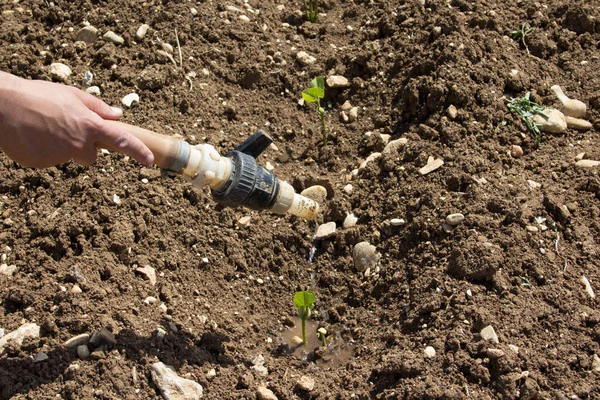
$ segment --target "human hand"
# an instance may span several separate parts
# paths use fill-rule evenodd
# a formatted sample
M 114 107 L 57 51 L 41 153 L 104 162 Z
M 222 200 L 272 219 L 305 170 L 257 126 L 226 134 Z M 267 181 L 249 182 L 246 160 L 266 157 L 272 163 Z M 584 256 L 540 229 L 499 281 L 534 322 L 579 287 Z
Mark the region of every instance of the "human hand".
M 142 164 L 152 164 L 154 157 L 151 151 L 136 137 L 104 119 L 115 120 L 121 117 L 122 110 L 108 105 L 95 97 L 76 88 L 52 82 L 22 79 L 0 71 L 0 147 L 9 158 L 26 167 L 46 168 L 71 160 L 83 165 L 90 165 L 95 162 L 97 155 L 97 146 L 102 145 L 132 157 Z

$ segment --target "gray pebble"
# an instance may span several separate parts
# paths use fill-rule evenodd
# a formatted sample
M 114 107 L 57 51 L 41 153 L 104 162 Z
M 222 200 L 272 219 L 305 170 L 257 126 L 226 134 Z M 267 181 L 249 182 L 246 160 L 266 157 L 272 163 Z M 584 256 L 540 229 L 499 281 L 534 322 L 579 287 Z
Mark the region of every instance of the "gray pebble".
M 451 214 L 446 217 L 446 222 L 447 224 L 452 226 L 456 226 L 463 222 L 465 218 L 464 214 L 456 213 L 455 214 Z
M 87 359 L 90 355 L 90 351 L 87 345 L 81 345 L 77 347 L 77 353 L 79 358 L 83 360 Z
M 356 269 L 360 272 L 364 271 L 368 268 L 374 268 L 379 260 L 380 255 L 376 253 L 376 247 L 365 241 L 356 244 L 353 250 L 353 258 Z

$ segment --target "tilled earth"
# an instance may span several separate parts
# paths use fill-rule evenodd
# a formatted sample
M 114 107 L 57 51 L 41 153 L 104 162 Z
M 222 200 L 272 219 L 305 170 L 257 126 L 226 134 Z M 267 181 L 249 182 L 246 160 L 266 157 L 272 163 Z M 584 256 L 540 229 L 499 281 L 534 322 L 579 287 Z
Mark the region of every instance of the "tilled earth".
M 179 376 L 199 382 L 207 399 L 255 399 L 262 384 L 280 399 L 461 399 L 474 398 L 535 399 L 600 398 L 600 309 L 581 281 L 584 277 L 600 292 L 600 181 L 597 168 L 576 168 L 576 157 L 600 161 L 600 3 L 567 0 L 527 2 L 443 0 L 321 0 L 317 24 L 304 21 L 300 1 L 29 1 L 0 1 L 0 69 L 26 78 L 51 80 L 50 64 L 60 62 L 73 69 L 65 84 L 83 88 L 84 72 L 90 71 L 104 101 L 116 106 L 127 93 L 138 93 L 141 101 L 125 111 L 123 120 L 168 135 L 178 135 L 193 144 L 209 142 L 224 154 L 260 127 L 276 141 L 258 161 L 274 165 L 276 175 L 301 190 L 318 183 L 329 190 L 318 223 L 337 222 L 336 236 L 317 242 L 313 263 L 307 263 L 316 225 L 296 218 L 220 207 L 206 191 L 196 191 L 180 177 L 164 175 L 158 168 L 145 168 L 118 154 L 100 154 L 95 167 L 85 168 L 71 163 L 44 170 L 23 169 L 0 154 L 0 253 L 6 274 L 0 274 L 0 326 L 6 334 L 29 322 L 40 325 L 40 336 L 6 345 L 0 357 L 0 397 L 20 399 L 157 399 L 161 396 L 151 377 L 151 365 L 159 361 L 173 367 Z M 587 105 L 591 131 L 543 135 L 539 145 L 505 103 L 528 92 L 539 104 L 561 107 L 550 87 L 556 84 Z M 296 315 L 292 293 L 309 288 L 317 294 L 315 322 L 329 329 L 330 350 L 307 348 L 308 358 L 290 354 L 288 339 Z M 323 146 L 315 109 L 297 102 L 313 76 L 346 76 L 348 88 L 326 88 L 328 144 Z M 68 338 L 103 331 L 110 339 L 84 360 L 64 344 Z M 362 240 L 374 244 L 382 258 L 370 273 L 357 272 L 352 259 L 353 246 Z M 99 38 L 92 43 L 76 42 L 78 31 L 88 23 L 99 30 Z M 408 139 L 352 174 L 369 155 L 383 151 L 387 140 Z M 462 213 L 466 219 L 453 230 L 443 227 L 447 214 Z M 356 120 L 345 121 L 339 115 L 346 102 L 359 108 Z M 419 171 L 431 157 L 445 161 L 440 168 L 423 176 Z M 156 270 L 155 285 L 135 269 L 148 265 Z M 310 392 L 295 385 L 303 374 L 316 381 Z M 111 30 L 124 39 L 122 44 L 103 41 L 102 34 Z M 161 42 L 173 45 L 173 61 L 158 52 Z M 526 22 L 525 45 L 510 36 Z M 498 336 L 498 344 L 480 334 L 490 324 Z M 341 227 L 349 212 L 359 218 L 355 227 Z M 249 361 L 262 354 L 267 375 Z M 150 25 L 146 37 L 135 39 L 140 24 Z M 303 51 L 316 59 L 310 65 L 296 57 Z M 524 149 L 522 158 L 509 155 L 513 144 Z M 424 352 L 428 345 L 436 351 L 431 359 Z M 389 224 L 394 217 L 406 224 Z M 249 225 L 238 221 L 250 215 Z

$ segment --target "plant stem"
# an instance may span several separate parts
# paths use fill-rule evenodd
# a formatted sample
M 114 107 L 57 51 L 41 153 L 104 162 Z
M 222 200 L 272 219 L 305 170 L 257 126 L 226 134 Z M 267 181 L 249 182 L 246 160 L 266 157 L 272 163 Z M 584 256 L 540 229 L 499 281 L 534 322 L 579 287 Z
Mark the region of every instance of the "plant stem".
M 306 333 L 306 319 L 304 318 L 302 318 L 302 334 L 303 344 L 305 345 L 307 344 Z

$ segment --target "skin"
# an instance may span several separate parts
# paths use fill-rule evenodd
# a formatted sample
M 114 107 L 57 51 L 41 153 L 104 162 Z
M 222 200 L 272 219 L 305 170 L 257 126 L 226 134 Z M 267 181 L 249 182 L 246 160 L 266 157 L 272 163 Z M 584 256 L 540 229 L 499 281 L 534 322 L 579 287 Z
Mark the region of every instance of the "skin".
M 154 159 L 152 152 L 136 137 L 114 125 L 109 124 L 104 120 L 118 120 L 122 115 L 122 110 L 108 105 L 95 97 L 76 88 L 52 82 L 23 79 L 0 71 L 0 149 L 10 158 L 25 167 L 46 168 L 72 160 L 83 165 L 92 165 L 96 160 L 98 147 L 105 147 L 129 156 L 143 164 L 150 165 Z

